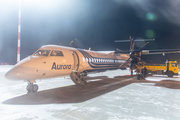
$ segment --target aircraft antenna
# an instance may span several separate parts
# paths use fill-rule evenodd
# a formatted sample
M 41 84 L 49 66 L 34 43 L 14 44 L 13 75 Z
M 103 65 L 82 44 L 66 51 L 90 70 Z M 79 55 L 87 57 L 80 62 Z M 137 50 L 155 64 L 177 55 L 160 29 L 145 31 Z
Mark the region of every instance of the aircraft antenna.
M 18 29 L 18 40 L 17 53 L 17 64 L 20 60 L 20 33 L 21 29 L 20 31 L 21 27 L 21 0 L 19 0 L 19 16 Z

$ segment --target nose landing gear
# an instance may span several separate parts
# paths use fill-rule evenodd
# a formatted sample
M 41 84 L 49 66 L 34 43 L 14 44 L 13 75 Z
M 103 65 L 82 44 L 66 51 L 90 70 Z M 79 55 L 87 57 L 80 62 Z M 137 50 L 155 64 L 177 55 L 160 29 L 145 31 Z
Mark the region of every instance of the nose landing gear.
M 29 82 L 26 89 L 27 89 L 28 92 L 37 92 L 38 90 L 38 85 L 37 84 L 33 84 L 35 83 L 30 81 Z

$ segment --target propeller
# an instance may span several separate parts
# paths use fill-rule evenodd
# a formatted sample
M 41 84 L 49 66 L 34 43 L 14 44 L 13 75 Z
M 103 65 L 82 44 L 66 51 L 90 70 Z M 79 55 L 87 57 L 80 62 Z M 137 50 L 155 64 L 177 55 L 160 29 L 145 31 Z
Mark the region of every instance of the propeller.
M 122 66 L 130 60 L 131 60 L 130 68 L 131 70 L 131 75 L 133 75 L 133 71 L 132 70 L 138 66 L 141 68 L 140 65 L 141 67 L 140 63 L 142 62 L 141 59 L 141 55 L 156 54 L 160 54 L 165 55 L 165 53 L 180 53 L 180 49 L 165 49 L 149 50 L 141 50 L 150 42 L 147 42 L 141 47 L 137 50 L 134 50 L 135 41 L 153 41 L 156 39 L 140 39 L 136 40 L 138 39 L 134 40 L 132 39 L 130 35 L 129 40 L 115 40 L 115 42 L 126 42 L 130 41 L 130 49 L 129 51 L 125 50 L 119 50 L 115 51 L 115 53 L 119 53 L 128 54 L 128 52 L 130 57 L 124 62 L 124 63 L 120 65 L 120 67 Z M 137 72 L 138 78 L 139 80 L 141 75 L 141 70 Z M 144 71 L 146 69 L 143 69 L 143 73 Z
M 130 35 L 129 39 L 130 45 L 129 57 L 130 56 L 124 63 L 119 66 L 121 67 L 122 66 L 130 60 L 131 60 L 130 67 L 131 71 L 131 75 L 133 75 L 133 68 L 135 68 L 140 65 L 138 64 L 141 60 L 141 53 L 142 49 L 150 42 L 146 42 L 142 47 L 137 50 L 134 50 L 135 41 L 151 41 L 156 39 L 142 39 L 134 40 Z M 117 40 L 114 42 L 127 42 L 127 40 Z M 121 51 L 118 52 L 118 51 L 115 53 L 121 53 Z

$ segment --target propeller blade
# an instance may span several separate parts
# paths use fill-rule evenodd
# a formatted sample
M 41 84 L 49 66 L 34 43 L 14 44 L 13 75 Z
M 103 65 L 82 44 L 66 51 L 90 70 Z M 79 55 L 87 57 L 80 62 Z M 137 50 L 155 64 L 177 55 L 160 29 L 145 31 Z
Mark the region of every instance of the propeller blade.
M 113 42 L 129 42 L 129 40 L 116 40 Z
M 146 42 L 137 52 L 139 53 L 142 49 L 142 48 L 146 46 L 149 42 Z
M 131 52 L 128 50 L 117 50 L 116 49 L 115 54 L 117 53 L 128 54 Z
M 135 42 L 134 40 L 130 46 L 130 51 L 133 51 L 134 49 Z
M 136 42 L 141 41 L 139 42 L 146 41 L 154 41 L 156 39 L 135 39 Z
M 128 60 L 132 58 L 128 58 L 125 62 L 120 65 L 119 67 L 121 67 L 126 63 L 127 63 Z

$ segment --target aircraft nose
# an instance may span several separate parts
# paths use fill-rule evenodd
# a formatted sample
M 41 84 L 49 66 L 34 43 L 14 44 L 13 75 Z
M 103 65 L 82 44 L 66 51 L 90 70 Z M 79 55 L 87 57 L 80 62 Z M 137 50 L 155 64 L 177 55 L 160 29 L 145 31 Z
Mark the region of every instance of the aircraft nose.
M 16 67 L 14 68 L 13 68 L 10 70 L 5 74 L 5 78 L 11 80 L 23 80 L 23 72 L 20 67 Z

